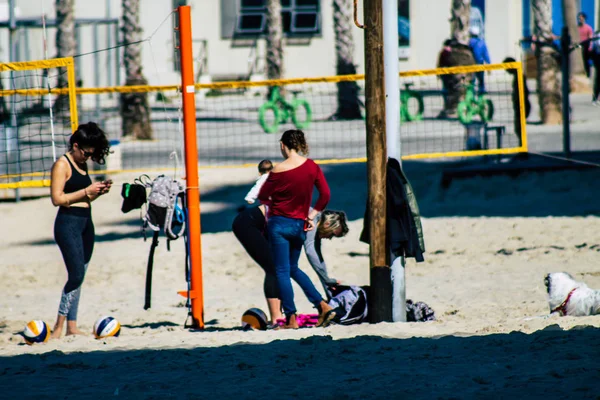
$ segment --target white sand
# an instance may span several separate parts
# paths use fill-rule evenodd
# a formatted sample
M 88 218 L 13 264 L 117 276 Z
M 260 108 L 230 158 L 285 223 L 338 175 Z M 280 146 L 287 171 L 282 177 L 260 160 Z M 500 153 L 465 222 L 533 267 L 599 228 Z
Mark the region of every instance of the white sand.
M 138 211 L 121 214 L 120 176 L 111 193 L 93 204 L 97 239 L 93 257 L 83 288 L 78 319 L 82 330 L 89 331 L 98 316 L 113 315 L 123 324 L 121 337 L 95 341 L 92 336 L 72 337 L 28 347 L 19 334 L 28 320 L 42 319 L 53 325 L 66 272 L 52 235 L 55 212 L 48 197 L 0 205 L 0 392 L 35 385 L 38 395 L 81 398 L 96 398 L 98 394 L 151 398 L 191 397 L 195 394 L 245 398 L 262 393 L 272 396 L 332 398 L 344 393 L 353 397 L 383 397 L 407 395 L 411 398 L 532 397 L 556 398 L 596 396 L 600 391 L 597 369 L 600 318 L 542 317 L 548 313 L 543 276 L 548 272 L 567 271 L 593 288 L 600 288 L 600 219 L 582 214 L 598 214 L 597 171 L 551 173 L 514 179 L 502 177 L 455 182 L 446 193 L 428 173 L 409 175 L 426 216 L 423 220 L 427 247 L 426 262 L 419 264 L 410 259 L 407 269 L 407 298 L 427 302 L 435 311 L 439 321 L 427 323 L 383 324 L 288 331 L 244 332 L 236 329 L 243 311 L 254 306 L 267 310 L 262 293 L 263 271 L 249 258 L 228 227 L 254 177 L 254 169 L 201 170 L 202 209 L 206 232 L 202 237 L 206 332 L 191 332 L 183 328 L 186 312 L 183 299 L 175 293 L 185 289 L 182 240 L 173 243 L 169 254 L 162 239 L 156 252 L 152 309 L 143 311 L 146 263 L 150 242 L 141 239 Z M 332 276 L 348 284 L 368 284 L 368 246 L 358 241 L 364 210 L 364 165 L 326 167 L 334 198 L 331 207 L 347 209 L 351 220 L 348 237 L 325 242 L 324 253 Z M 315 312 L 296 286 L 296 301 L 300 312 Z M 302 255 L 301 268 L 317 279 Z M 489 217 L 467 217 L 472 214 L 493 215 Z M 564 331 L 581 325 L 589 328 Z

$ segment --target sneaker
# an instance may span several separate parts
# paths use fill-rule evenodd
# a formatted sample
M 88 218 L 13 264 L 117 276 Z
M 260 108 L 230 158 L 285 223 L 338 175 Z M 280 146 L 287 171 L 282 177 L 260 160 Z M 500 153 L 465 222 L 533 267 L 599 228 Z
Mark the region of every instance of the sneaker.
M 594 100 L 593 102 L 592 100 L 592 105 L 595 106 L 600 106 L 600 100 Z

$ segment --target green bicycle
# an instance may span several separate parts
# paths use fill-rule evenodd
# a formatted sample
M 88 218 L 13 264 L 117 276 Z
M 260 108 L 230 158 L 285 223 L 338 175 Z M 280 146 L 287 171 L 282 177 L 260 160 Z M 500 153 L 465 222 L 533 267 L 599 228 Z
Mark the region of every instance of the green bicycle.
M 295 97 L 291 102 L 287 102 L 280 92 L 279 87 L 274 87 L 271 92 L 270 99 L 259 108 L 259 122 L 265 133 L 274 133 L 278 131 L 279 125 L 287 122 L 290 118 L 297 129 L 304 129 L 308 127 L 312 119 L 312 113 L 309 103 L 305 100 L 296 98 L 299 91 L 291 91 Z
M 483 94 L 477 95 L 476 96 L 474 84 L 467 84 L 465 99 L 459 103 L 457 108 L 458 118 L 462 124 L 470 124 L 476 115 L 480 115 L 481 121 L 485 123 L 493 119 L 494 111 L 494 103 Z
M 424 111 L 424 104 L 422 95 L 415 91 L 409 88 L 414 84 L 412 83 L 405 83 L 404 85 L 405 89 L 401 91 L 400 96 L 401 105 L 400 106 L 400 110 L 401 122 L 405 122 L 418 121 L 422 120 Z M 411 113 L 411 109 L 416 111 Z

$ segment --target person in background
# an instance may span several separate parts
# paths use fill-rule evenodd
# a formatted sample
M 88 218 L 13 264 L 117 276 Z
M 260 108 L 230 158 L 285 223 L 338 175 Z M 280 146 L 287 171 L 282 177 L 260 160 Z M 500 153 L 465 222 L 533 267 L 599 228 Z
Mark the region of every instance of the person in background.
M 476 64 L 490 64 L 490 58 L 487 46 L 484 40 L 479 37 L 480 31 L 478 26 L 472 26 L 470 29 L 471 37 L 469 45 L 473 52 L 473 54 Z M 475 76 L 478 82 L 478 93 L 481 94 L 486 93 L 484 78 L 484 71 L 475 72 Z
M 447 38 L 444 42 L 441 50 L 438 55 L 437 68 L 445 68 L 451 66 L 451 62 L 450 60 L 452 49 L 451 45 L 453 40 Z M 448 95 L 448 89 L 449 85 L 448 82 L 450 75 L 446 74 L 438 75 L 442 82 L 442 94 L 444 106 L 443 110 L 447 109 Z
M 289 130 L 284 132 L 280 140 L 280 151 L 285 160 L 275 167 L 259 192 L 258 199 L 268 207 L 267 218 L 267 228 L 270 247 L 274 262 L 281 300 L 286 322 L 283 328 L 292 329 L 298 328 L 291 278 L 300 286 L 309 300 L 319 311 L 319 321 L 317 326 L 328 325 L 328 319 L 335 317 L 335 313 L 329 313 L 332 309 L 322 297 L 310 279 L 298 266 L 298 261 L 306 236 L 306 232 L 315 229 L 315 218 L 319 212 L 323 211 L 330 199 L 330 190 L 320 167 L 312 160 L 305 157 L 308 153 L 308 147 L 302 130 Z M 314 186 L 319 192 L 319 197 L 313 209 L 310 209 Z
M 586 40 L 591 39 L 594 35 L 593 29 L 590 25 L 586 23 L 587 16 L 584 12 L 580 12 L 577 17 L 578 21 L 578 25 L 579 41 L 582 42 Z M 582 46 L 582 55 L 585 73 L 588 78 L 590 77 L 590 64 L 591 58 L 592 42 L 588 42 L 590 44 Z
M 259 176 L 256 181 L 254 185 L 250 190 L 245 197 L 245 201 L 249 204 L 254 204 L 255 201 L 262 186 L 267 179 L 271 170 L 273 169 L 273 163 L 267 159 L 263 159 L 258 165 Z

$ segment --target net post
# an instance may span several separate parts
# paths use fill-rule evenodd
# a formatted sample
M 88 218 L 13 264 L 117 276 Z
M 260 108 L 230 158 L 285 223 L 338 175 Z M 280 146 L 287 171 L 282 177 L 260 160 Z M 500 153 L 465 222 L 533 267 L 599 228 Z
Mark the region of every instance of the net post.
M 401 155 L 400 122 L 400 98 L 398 44 L 398 0 L 383 0 L 383 36 L 385 99 L 386 141 L 387 157 L 396 159 L 402 165 Z M 390 263 L 392 287 L 391 299 L 392 305 L 392 322 L 406 322 L 405 261 L 403 256 L 395 256 L 389 248 L 390 258 Z
M 188 233 L 191 281 L 191 290 L 192 326 L 199 329 L 204 329 L 203 285 L 202 274 L 201 240 L 200 209 L 197 140 L 196 135 L 196 116 L 193 59 L 191 21 L 191 6 L 178 6 L 177 11 L 179 18 L 179 46 L 182 82 L 181 88 L 183 103 L 183 118 L 186 176 L 187 229 Z
M 75 74 L 74 61 L 73 57 L 68 57 L 66 65 L 67 69 L 68 89 L 70 113 L 71 117 L 71 130 L 73 134 L 77 130 L 78 124 L 77 98 L 76 93 L 76 81 Z
M 392 322 L 392 293 L 391 272 L 388 262 L 386 243 L 386 163 L 387 159 L 386 140 L 385 82 L 384 73 L 383 28 L 383 13 L 382 0 L 364 1 L 365 34 L 365 97 L 367 141 L 368 208 L 370 249 L 370 276 L 371 292 L 369 298 L 369 315 L 371 323 L 385 322 Z
M 524 88 L 525 82 L 523 78 L 523 69 L 522 62 L 519 62 L 517 68 L 517 80 L 519 92 L 519 102 L 520 106 L 519 115 L 514 117 L 520 119 L 521 151 L 528 152 L 528 142 L 526 126 L 525 103 L 524 92 Z

